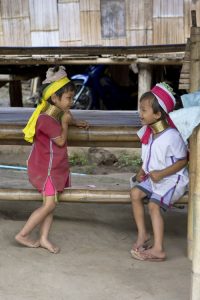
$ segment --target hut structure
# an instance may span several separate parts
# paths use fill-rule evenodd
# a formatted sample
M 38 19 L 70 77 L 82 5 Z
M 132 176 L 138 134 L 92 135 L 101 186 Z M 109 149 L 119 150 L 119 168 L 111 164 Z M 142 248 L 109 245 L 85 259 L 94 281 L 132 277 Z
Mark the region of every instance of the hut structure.
M 19 51 L 8 56 L 6 52 L 0 52 L 0 65 L 1 81 L 0 86 L 10 81 L 11 106 L 22 106 L 20 83 L 20 79 L 26 79 L 36 75 L 32 68 L 29 72 L 23 70 L 19 75 L 14 66 L 10 68 L 10 73 L 6 74 L 5 65 L 23 65 L 62 64 L 88 64 L 101 63 L 127 66 L 123 70 L 123 81 L 126 86 L 129 64 L 137 65 L 138 77 L 138 97 L 146 90 L 150 88 L 152 80 L 152 66 L 158 64 L 163 66 L 168 65 L 182 65 L 185 48 L 177 46 L 186 42 L 190 34 L 191 20 L 190 12 L 195 9 L 197 13 L 197 24 L 200 23 L 200 0 L 14 0 L 0 0 L 0 47 L 18 47 Z M 73 48 L 66 53 L 61 52 L 53 55 L 48 55 L 48 49 L 43 57 L 37 53 L 33 55 L 26 53 L 21 54 L 19 47 L 82 47 L 82 55 L 76 55 Z M 151 53 L 138 51 L 134 53 L 123 51 L 116 54 L 112 49 L 103 56 L 100 49 L 97 55 L 91 55 L 91 47 L 141 47 L 150 45 L 162 45 L 163 49 L 159 48 Z M 189 89 L 189 80 L 186 75 L 182 75 L 180 89 Z M 176 45 L 177 47 L 173 52 L 166 50 L 164 46 L 170 44 Z M 117 80 L 117 71 L 113 68 L 113 74 Z M 14 99 L 13 93 L 18 100 Z M 164 56 L 161 52 L 165 52 Z

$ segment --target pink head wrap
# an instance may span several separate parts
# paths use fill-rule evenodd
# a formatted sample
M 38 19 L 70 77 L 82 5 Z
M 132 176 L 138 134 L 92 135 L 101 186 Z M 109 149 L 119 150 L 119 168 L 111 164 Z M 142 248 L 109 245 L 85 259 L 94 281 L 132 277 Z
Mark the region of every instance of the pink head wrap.
M 173 91 L 171 87 L 169 86 L 164 82 L 163 83 L 159 83 L 154 86 L 151 90 L 151 91 L 156 98 L 159 104 L 162 108 L 167 114 L 171 112 L 174 108 L 176 101 L 174 96 L 173 95 Z M 149 140 L 149 138 L 152 132 L 150 126 L 143 126 L 141 130 L 139 130 L 138 135 L 140 137 L 141 141 L 143 144 L 147 144 Z M 167 120 L 169 124 L 172 128 L 176 128 L 168 114 L 167 116 Z

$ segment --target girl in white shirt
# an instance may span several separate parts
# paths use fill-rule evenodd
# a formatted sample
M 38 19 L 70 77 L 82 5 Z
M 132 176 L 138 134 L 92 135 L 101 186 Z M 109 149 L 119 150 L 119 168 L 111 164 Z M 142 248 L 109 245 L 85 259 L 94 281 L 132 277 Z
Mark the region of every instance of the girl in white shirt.
M 149 92 L 143 94 L 140 100 L 140 116 L 142 124 L 144 125 L 138 133 L 142 143 L 142 159 L 143 163 L 141 168 L 136 177 L 137 183 L 131 190 L 131 197 L 133 213 L 138 231 L 138 236 L 131 250 L 132 257 L 139 260 L 150 261 L 162 261 L 167 257 L 163 247 L 164 229 L 164 224 L 161 212 L 161 207 L 165 210 L 178 200 L 185 192 L 188 184 L 187 157 L 187 148 L 180 134 L 175 127 L 168 114 L 173 110 L 175 103 L 175 99 L 173 95 L 172 90 L 166 83 L 159 83 Z M 146 196 L 149 200 L 148 205 L 153 230 L 154 242 L 152 245 L 146 229 L 143 200 Z

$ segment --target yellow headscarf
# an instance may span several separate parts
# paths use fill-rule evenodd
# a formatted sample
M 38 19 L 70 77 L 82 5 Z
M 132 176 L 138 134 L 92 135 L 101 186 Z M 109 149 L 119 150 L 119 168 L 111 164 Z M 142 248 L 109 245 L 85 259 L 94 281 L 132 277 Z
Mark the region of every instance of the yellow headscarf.
M 35 129 L 37 120 L 41 112 L 44 111 L 47 106 L 47 102 L 46 100 L 50 98 L 53 94 L 69 82 L 71 81 L 66 77 L 64 77 L 60 79 L 51 83 L 51 84 L 44 89 L 42 96 L 41 102 L 37 107 L 31 116 L 26 126 L 23 130 L 24 135 L 24 139 L 28 142 L 33 143 L 33 139 L 35 134 Z

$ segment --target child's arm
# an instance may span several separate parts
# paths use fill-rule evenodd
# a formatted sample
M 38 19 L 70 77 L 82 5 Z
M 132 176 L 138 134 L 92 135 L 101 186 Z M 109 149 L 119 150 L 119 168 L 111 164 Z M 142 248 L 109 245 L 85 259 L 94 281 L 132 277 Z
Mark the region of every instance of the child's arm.
M 89 125 L 86 121 L 80 120 L 76 120 L 73 116 L 71 112 L 69 110 L 68 114 L 69 113 L 71 120 L 70 118 L 70 123 L 68 124 L 73 125 L 79 127 L 85 128 L 88 129 Z
M 54 139 L 53 138 L 54 143 L 60 147 L 63 147 L 65 144 L 67 139 L 68 125 L 70 123 L 71 117 L 69 114 L 70 113 L 65 112 L 62 117 L 61 119 L 61 123 L 62 131 L 60 136 Z
M 136 175 L 136 179 L 138 182 L 142 182 L 145 176 L 145 173 L 143 169 L 142 170 L 142 166 Z
M 165 177 L 172 175 L 176 173 L 182 169 L 186 166 L 188 162 L 187 158 L 183 159 L 181 159 L 177 161 L 177 162 L 166 168 L 162 170 L 157 170 L 149 172 L 148 176 L 149 175 L 153 182 L 158 182 Z

